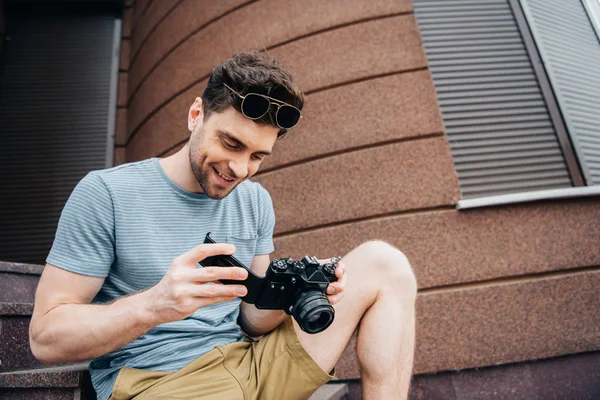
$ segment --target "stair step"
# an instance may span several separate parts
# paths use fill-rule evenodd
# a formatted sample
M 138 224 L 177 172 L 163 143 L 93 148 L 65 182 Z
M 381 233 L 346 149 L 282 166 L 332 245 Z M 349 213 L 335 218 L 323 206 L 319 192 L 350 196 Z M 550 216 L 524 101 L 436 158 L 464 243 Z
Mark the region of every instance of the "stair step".
M 80 387 L 84 380 L 84 376 L 88 373 L 88 362 L 50 367 L 37 368 L 0 373 L 0 388 L 73 388 Z
M 10 302 L 33 303 L 36 289 L 44 266 L 0 261 L 0 302 Z
M 33 304 L 29 303 L 5 302 L 1 302 L 0 307 L 0 373 L 24 369 L 38 368 L 43 366 L 31 353 L 29 342 L 29 331 L 30 319 L 33 308 Z
M 325 385 L 320 388 L 311 396 L 309 400 L 344 400 L 348 391 L 347 385 L 343 383 L 330 383 Z
M 73 364 L 53 367 L 48 367 L 2 373 L 0 373 L 0 397 L 4 400 L 33 400 L 37 399 L 52 400 L 96 400 L 96 396 L 91 384 L 88 371 L 88 363 L 77 363 Z
M 95 395 L 92 388 L 87 369 L 89 363 L 78 363 L 62 366 L 41 368 L 3 373 L 0 373 L 0 398 L 9 400 L 26 399 L 68 399 L 95 400 Z M 347 385 L 342 383 L 331 383 L 320 387 L 309 400 L 344 400 L 347 392 Z
M 7 316 L 26 316 L 31 317 L 33 310 L 33 303 L 11 302 L 0 302 L 0 317 Z

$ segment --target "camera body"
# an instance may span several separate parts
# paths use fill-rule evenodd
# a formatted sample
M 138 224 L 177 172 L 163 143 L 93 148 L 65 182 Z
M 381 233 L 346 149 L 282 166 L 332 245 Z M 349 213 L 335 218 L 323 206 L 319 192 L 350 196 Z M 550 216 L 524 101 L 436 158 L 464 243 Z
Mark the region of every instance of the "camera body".
M 306 256 L 299 261 L 288 258 L 282 258 L 271 261 L 264 278 L 257 275 L 233 256 L 219 255 L 206 258 L 199 263 L 205 266 L 220 266 L 227 267 L 236 266 L 244 268 L 248 271 L 248 276 L 245 281 L 233 280 L 220 280 L 224 284 L 241 284 L 247 287 L 248 294 L 240 299 L 261 309 L 272 309 L 283 310 L 289 315 L 293 316 L 303 330 L 309 333 L 318 333 L 325 329 L 334 321 L 334 310 L 327 299 L 326 290 L 329 283 L 336 281 L 335 269 L 340 258 L 333 258 L 330 263 L 320 265 L 316 257 Z M 204 243 L 215 243 L 207 233 Z

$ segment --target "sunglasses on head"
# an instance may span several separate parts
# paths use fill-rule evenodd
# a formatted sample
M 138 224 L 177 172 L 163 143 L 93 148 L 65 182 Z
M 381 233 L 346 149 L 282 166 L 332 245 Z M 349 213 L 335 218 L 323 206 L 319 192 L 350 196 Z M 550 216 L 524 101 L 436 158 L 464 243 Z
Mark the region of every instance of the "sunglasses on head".
M 295 126 L 302 117 L 299 109 L 289 104 L 277 99 L 265 95 L 254 93 L 249 93 L 245 95 L 242 95 L 230 87 L 226 84 L 223 85 L 242 99 L 241 108 L 240 106 L 243 115 L 248 118 L 254 120 L 261 118 L 267 113 L 272 105 L 277 106 L 277 110 L 275 114 L 275 121 L 278 127 L 282 129 L 290 129 Z

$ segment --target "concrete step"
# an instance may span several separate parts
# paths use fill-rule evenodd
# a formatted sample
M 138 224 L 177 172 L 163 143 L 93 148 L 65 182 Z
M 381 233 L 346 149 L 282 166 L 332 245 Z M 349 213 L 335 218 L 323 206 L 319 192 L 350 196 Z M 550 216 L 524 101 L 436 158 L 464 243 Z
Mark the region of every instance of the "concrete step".
M 0 398 L 4 400 L 33 400 L 37 399 L 52 400 L 96 400 L 87 369 L 88 363 L 79 363 L 57 367 L 43 368 L 0 373 Z M 342 383 L 332 383 L 321 387 L 309 400 L 346 400 L 347 386 Z
M 44 266 L 0 261 L 0 302 L 33 303 L 36 288 Z
M 43 366 L 31 353 L 29 345 L 28 332 L 35 294 L 43 266 L 10 262 L 0 261 L 0 372 L 12 371 L 22 369 L 37 368 Z
M 342 383 L 328 383 L 320 388 L 311 396 L 309 400 L 346 400 L 346 396 L 348 392 L 347 384 Z
M 0 398 L 4 400 L 35 400 L 39 399 L 50 400 L 96 400 L 95 392 L 93 390 L 87 369 L 88 363 L 78 363 L 75 364 L 46 368 L 33 369 L 0 373 Z
M 33 355 L 30 350 L 28 333 L 29 329 L 31 314 L 33 310 L 33 303 L 0 302 L 0 373 L 3 372 L 42 367 L 43 366 Z

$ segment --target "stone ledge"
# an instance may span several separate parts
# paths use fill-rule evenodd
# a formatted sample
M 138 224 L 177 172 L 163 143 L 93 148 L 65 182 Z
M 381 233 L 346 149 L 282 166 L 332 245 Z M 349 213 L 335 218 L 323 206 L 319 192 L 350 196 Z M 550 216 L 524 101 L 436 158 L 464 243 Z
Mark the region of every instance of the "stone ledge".
M 45 266 L 38 265 L 21 263 L 5 261 L 0 261 L 0 273 L 4 272 L 24 274 L 41 275 L 41 274 Z
M 89 382 L 88 369 L 88 362 L 61 366 L 0 373 L 0 389 L 4 389 L 11 388 L 15 389 L 36 388 L 78 388 Z M 310 400 L 343 400 L 347 392 L 347 385 L 343 383 L 334 383 L 321 386 L 310 398 Z
M 0 373 L 0 388 L 73 388 L 80 387 L 84 382 L 88 367 L 88 362 L 52 367 Z
M 344 399 L 348 391 L 347 385 L 343 383 L 334 383 L 330 384 L 327 384 L 318 389 L 308 400 L 340 400 Z
M 0 303 L 0 316 L 31 316 L 33 309 L 33 303 L 1 302 Z

